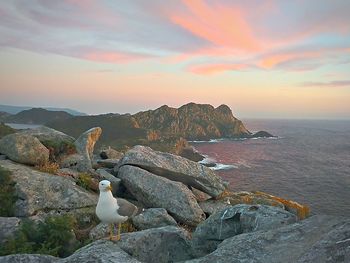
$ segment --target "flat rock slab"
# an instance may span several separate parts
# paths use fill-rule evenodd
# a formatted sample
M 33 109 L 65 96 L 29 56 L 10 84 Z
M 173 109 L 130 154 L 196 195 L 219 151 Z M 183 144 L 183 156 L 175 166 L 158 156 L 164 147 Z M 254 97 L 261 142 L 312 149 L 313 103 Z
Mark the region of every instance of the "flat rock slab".
M 82 208 L 96 206 L 98 198 L 97 194 L 90 193 L 84 189 L 76 185 L 74 181 L 65 177 L 40 172 L 27 166 L 21 165 L 8 160 L 0 161 L 0 165 L 12 172 L 11 176 L 16 183 L 15 187 L 19 199 L 15 205 L 15 216 L 23 217 L 24 216 L 31 216 L 41 211 L 62 210 L 72 210 Z
M 177 226 L 177 222 L 167 213 L 166 209 L 162 208 L 151 208 L 143 211 L 143 212 L 136 216 L 132 218 L 132 221 L 134 225 L 135 225 L 137 229 L 142 230 L 153 228 L 156 228 L 171 225 Z
M 224 183 L 221 178 L 208 168 L 200 164 L 179 156 L 171 154 L 152 150 L 150 147 L 140 146 L 134 146 L 131 150 L 127 151 L 123 158 L 121 159 L 117 169 L 125 165 L 130 165 L 139 167 L 159 176 L 165 177 L 170 180 L 182 182 L 186 185 L 192 186 L 214 197 L 218 196 L 224 191 L 225 187 Z
M 297 218 L 294 214 L 276 207 L 260 205 L 248 205 L 242 204 L 238 205 L 232 206 L 212 215 L 206 220 L 198 225 L 193 235 L 192 245 L 197 256 L 202 256 L 214 251 L 221 242 L 226 239 L 243 233 L 265 230 L 275 229 L 296 222 Z
M 118 165 L 120 159 L 100 159 L 102 160 L 97 160 L 97 164 L 102 167 L 114 169 L 113 168 Z
M 59 258 L 48 255 L 34 254 L 15 254 L 11 255 L 0 257 L 0 263 L 48 263 L 57 262 L 57 261 Z
M 166 227 L 154 228 L 142 231 L 124 234 L 122 234 L 121 239 L 117 244 L 125 251 L 139 260 L 143 262 L 158 263 L 174 262 L 181 261 L 193 258 L 190 252 L 189 233 L 181 228 L 173 226 L 168 226 Z
M 192 192 L 186 186 L 179 182 L 175 182 L 153 174 L 140 168 L 133 166 L 125 165 L 120 168 L 118 175 L 122 182 L 135 198 L 147 207 L 165 208 L 176 220 L 189 225 L 194 226 L 196 225 L 205 219 L 205 214 L 200 208 Z
M 94 262 L 101 263 L 139 263 L 141 262 L 132 257 L 124 251 L 116 244 L 110 241 L 104 240 L 98 240 L 78 250 L 72 255 L 66 258 L 57 261 L 57 263 L 96 263 Z
M 349 240 L 350 238 L 349 219 L 338 217 L 315 215 L 300 222 L 276 229 L 267 231 L 260 231 L 238 235 L 227 239 L 222 242 L 215 251 L 208 255 L 194 260 L 186 261 L 188 263 L 210 263 L 214 262 L 221 263 L 225 263 L 229 262 L 234 263 L 295 263 L 318 262 L 316 263 L 337 262 L 350 262 Z

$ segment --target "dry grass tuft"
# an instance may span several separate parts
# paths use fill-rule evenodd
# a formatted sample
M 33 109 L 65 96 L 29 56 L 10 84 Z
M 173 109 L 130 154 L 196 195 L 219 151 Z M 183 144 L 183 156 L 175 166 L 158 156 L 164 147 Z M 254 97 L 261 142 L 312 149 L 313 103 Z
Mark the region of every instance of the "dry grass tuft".
M 59 169 L 60 168 L 58 163 L 52 162 L 48 162 L 38 165 L 36 165 L 35 168 L 36 169 L 42 172 L 53 174 L 57 174 Z

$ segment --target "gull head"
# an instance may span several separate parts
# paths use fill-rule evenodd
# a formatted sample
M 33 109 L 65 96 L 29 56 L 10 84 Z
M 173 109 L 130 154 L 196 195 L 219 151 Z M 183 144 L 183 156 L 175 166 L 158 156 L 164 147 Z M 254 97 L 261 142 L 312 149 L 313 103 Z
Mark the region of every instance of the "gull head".
M 106 180 L 103 180 L 99 182 L 99 188 L 100 192 L 107 192 L 112 190 L 111 184 L 110 181 Z

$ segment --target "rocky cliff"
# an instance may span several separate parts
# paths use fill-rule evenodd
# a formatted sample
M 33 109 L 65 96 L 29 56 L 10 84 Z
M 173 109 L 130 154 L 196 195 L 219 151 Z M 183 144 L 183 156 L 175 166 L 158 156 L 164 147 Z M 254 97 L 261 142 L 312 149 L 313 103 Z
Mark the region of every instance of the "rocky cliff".
M 226 105 L 222 105 L 216 108 L 208 104 L 200 104 L 190 103 L 179 107 L 178 109 L 169 107 L 165 105 L 155 110 L 151 110 L 135 114 L 134 117 L 141 127 L 150 130 L 154 130 L 160 133 L 161 137 L 180 136 L 192 140 L 197 140 L 217 138 L 245 137 L 251 134 L 244 126 L 242 122 L 233 116 L 231 109 Z

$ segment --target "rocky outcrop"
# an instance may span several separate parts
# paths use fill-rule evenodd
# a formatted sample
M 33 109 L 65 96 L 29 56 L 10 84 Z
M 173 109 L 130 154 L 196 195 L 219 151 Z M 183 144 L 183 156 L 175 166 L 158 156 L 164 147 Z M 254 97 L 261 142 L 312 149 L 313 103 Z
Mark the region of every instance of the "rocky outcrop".
M 250 137 L 253 138 L 268 138 L 275 137 L 275 136 L 265 131 L 260 131 L 255 133 Z
M 88 130 L 79 136 L 79 137 L 74 143 L 76 147 L 78 153 L 84 157 L 84 161 L 81 165 L 80 170 L 88 170 L 92 169 L 92 163 L 94 147 L 102 132 L 102 130 L 100 127 L 96 127 Z
M 88 262 L 111 263 L 109 262 L 118 263 L 137 263 L 141 262 L 132 257 L 127 253 L 121 249 L 118 245 L 110 241 L 104 240 L 98 240 L 78 250 L 72 255 L 66 258 L 57 261 L 57 263 L 77 263 Z
M 168 227 L 154 228 L 137 232 L 123 234 L 120 241 L 118 242 L 118 246 L 132 256 L 143 262 L 147 262 L 152 263 L 157 262 L 161 263 L 182 261 L 192 258 L 189 238 L 189 234 L 183 229 L 173 226 L 166 226 Z
M 72 210 L 90 207 L 94 207 L 97 203 L 97 195 L 90 193 L 79 187 L 77 187 L 74 181 L 68 178 L 40 172 L 19 164 L 14 163 L 8 160 L 0 161 L 0 165 L 11 172 L 11 177 L 16 184 L 15 186 L 18 199 L 15 205 L 15 215 L 20 217 L 36 215 L 41 212 L 57 211 L 62 210 Z
M 218 176 L 210 169 L 200 164 L 178 156 L 168 153 L 153 151 L 150 147 L 140 146 L 135 146 L 125 154 L 123 158 L 119 161 L 118 167 L 121 167 L 125 165 L 130 165 L 139 167 L 159 176 L 161 176 L 174 181 L 178 181 L 196 188 L 212 196 L 219 196 L 225 189 L 224 183 L 219 176 Z
M 0 217 L 0 244 L 4 242 L 8 239 L 14 236 L 15 232 L 19 229 L 19 224 L 20 226 L 21 219 L 20 219 L 16 217 Z
M 132 218 L 132 221 L 134 225 L 135 225 L 137 229 L 142 230 L 153 228 L 161 227 L 165 226 L 172 225 L 176 226 L 177 224 L 175 220 L 167 213 L 166 209 L 162 208 L 151 208 L 143 211 L 143 212 L 136 216 Z
M 106 148 L 102 148 L 99 155 L 102 159 L 121 159 L 123 157 L 123 153 L 119 152 L 114 149 L 110 147 Z
M 189 261 L 186 263 L 209 263 L 214 262 L 223 263 L 229 262 L 236 263 L 249 262 L 270 263 L 275 262 L 296 263 L 317 262 L 321 263 L 330 262 L 348 262 L 350 257 L 349 244 L 350 235 L 349 220 L 344 218 L 338 217 L 316 215 L 299 222 L 283 227 L 266 231 L 259 231 L 238 235 L 227 239 L 222 242 L 214 252 L 201 258 Z
M 43 164 L 49 161 L 49 150 L 36 138 L 32 136 L 15 133 L 3 137 L 0 141 L 0 153 L 4 154 L 10 159 L 16 162 L 24 164 L 35 165 Z
M 198 225 L 193 235 L 193 239 L 192 241 L 193 247 L 197 256 L 202 256 L 214 251 L 221 242 L 226 239 L 240 234 L 254 231 L 275 229 L 279 227 L 293 223 L 297 220 L 296 216 L 282 209 L 270 206 L 256 205 L 236 205 L 225 209 L 212 215 L 202 223 Z
M 120 160 L 118 159 L 104 159 L 100 160 L 97 160 L 97 165 L 100 167 L 108 168 L 112 169 L 116 166 L 117 166 Z
M 15 255 L 11 255 L 0 257 L 0 262 L 3 263 L 50 263 L 57 262 L 58 259 L 59 261 L 59 258 L 47 255 L 35 254 L 13 254 Z
M 265 205 L 278 207 L 282 209 L 285 208 L 284 204 L 272 198 L 274 196 L 270 196 L 256 193 L 241 191 L 243 192 L 233 192 L 225 191 L 224 196 L 217 199 L 212 199 L 199 202 L 200 206 L 205 213 L 210 215 L 220 211 L 226 208 L 239 204 Z
M 200 208 L 193 194 L 186 186 L 179 182 L 175 182 L 170 180 L 153 174 L 135 166 L 124 165 L 119 169 L 118 176 L 122 181 L 122 182 L 135 198 L 147 207 L 164 208 L 177 220 L 188 225 L 196 225 L 202 221 L 206 217 Z
M 246 129 L 241 121 L 234 117 L 229 107 L 225 105 L 222 105 L 216 108 L 207 104 L 201 104 L 189 103 L 177 109 L 175 108 L 171 108 L 165 105 L 155 110 L 151 110 L 135 114 L 134 117 L 142 128 L 150 129 L 158 131 L 164 136 L 180 136 L 188 139 L 195 140 L 228 137 L 238 137 L 250 135 L 250 132 Z

